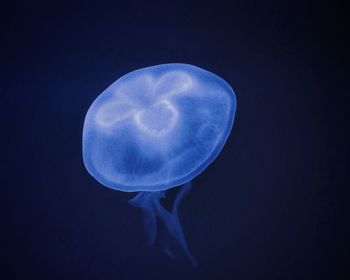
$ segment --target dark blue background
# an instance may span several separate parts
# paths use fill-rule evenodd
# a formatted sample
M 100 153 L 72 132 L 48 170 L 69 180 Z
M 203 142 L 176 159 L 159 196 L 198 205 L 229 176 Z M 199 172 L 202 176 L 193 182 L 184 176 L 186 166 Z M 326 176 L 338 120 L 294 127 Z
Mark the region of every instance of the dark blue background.
M 0 68 L 1 114 L 1 214 L 1 279 L 300 279 L 349 279 L 349 214 L 347 206 L 350 194 L 345 180 L 349 173 L 345 113 L 349 84 L 345 71 L 349 61 L 347 57 L 345 7 L 335 2 L 331 5 L 307 1 L 233 1 L 189 2 L 167 1 L 157 2 L 96 1 L 95 5 L 60 1 L 56 3 L 16 2 L 1 8 L 1 61 Z M 220 75 L 232 85 L 236 92 L 238 105 L 233 131 L 222 153 L 212 165 L 194 181 L 193 189 L 180 207 L 180 213 L 188 243 L 199 264 L 196 270 L 186 264 L 174 262 L 158 250 L 147 247 L 143 229 L 141 212 L 126 203 L 133 195 L 107 189 L 98 184 L 84 169 L 81 152 L 81 139 L 83 120 L 89 106 L 96 96 L 120 76 L 138 68 L 169 62 L 182 62 L 197 65 Z

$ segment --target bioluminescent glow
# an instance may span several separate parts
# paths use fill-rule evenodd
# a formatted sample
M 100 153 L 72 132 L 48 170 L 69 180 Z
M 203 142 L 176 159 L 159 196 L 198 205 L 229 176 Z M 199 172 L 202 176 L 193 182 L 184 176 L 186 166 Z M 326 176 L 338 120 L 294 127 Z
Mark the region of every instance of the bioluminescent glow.
M 152 66 L 131 72 L 120 78 L 99 95 L 89 108 L 85 119 L 83 133 L 83 158 L 86 168 L 93 177 L 106 187 L 125 192 L 140 192 L 130 202 L 132 206 L 142 207 L 145 215 L 145 225 L 150 244 L 154 243 L 157 231 L 157 219 L 162 222 L 169 236 L 164 245 L 165 253 L 174 258 L 187 257 L 194 265 L 195 262 L 186 244 L 177 213 L 178 206 L 185 193 L 189 190 L 191 180 L 198 175 L 217 157 L 224 145 L 232 127 L 236 108 L 236 100 L 232 88 L 222 79 L 216 75 L 193 65 L 175 63 Z M 174 204 L 172 211 L 168 211 L 160 205 L 160 198 L 164 196 L 166 189 L 185 184 L 179 192 Z

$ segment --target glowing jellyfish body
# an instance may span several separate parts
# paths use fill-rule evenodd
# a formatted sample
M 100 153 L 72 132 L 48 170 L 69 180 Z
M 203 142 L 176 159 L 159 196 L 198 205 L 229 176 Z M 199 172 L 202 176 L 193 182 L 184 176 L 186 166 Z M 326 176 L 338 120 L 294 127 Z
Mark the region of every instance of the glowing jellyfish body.
M 131 72 L 120 78 L 99 95 L 90 107 L 85 118 L 83 133 L 83 160 L 88 171 L 100 183 L 110 188 L 127 192 L 140 192 L 130 203 L 135 206 L 142 207 L 145 213 L 145 223 L 150 243 L 154 242 L 156 234 L 157 217 L 163 221 L 166 229 L 179 246 L 180 250 L 165 246 L 165 251 L 173 257 L 181 251 L 183 255 L 194 261 L 188 250 L 177 215 L 177 207 L 183 195 L 189 188 L 191 184 L 186 184 L 175 201 L 173 209 L 170 213 L 161 206 L 159 200 L 167 189 L 187 183 L 205 169 L 219 154 L 232 128 L 236 106 L 236 100 L 233 90 L 223 79 L 212 73 L 192 65 L 175 63 L 152 66 Z

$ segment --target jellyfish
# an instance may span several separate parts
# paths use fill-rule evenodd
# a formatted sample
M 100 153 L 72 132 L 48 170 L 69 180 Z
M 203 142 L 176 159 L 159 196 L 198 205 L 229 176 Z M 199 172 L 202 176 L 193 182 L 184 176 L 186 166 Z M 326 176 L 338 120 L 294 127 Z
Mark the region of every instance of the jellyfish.
M 180 63 L 172 63 L 152 66 L 133 71 L 121 77 L 101 93 L 94 101 L 89 108 L 84 121 L 82 142 L 83 162 L 88 172 L 105 187 L 124 192 L 137 192 L 136 196 L 129 201 L 132 206 L 142 208 L 144 216 L 144 224 L 149 244 L 154 245 L 160 226 L 164 236 L 162 245 L 165 253 L 175 259 L 186 259 L 195 266 L 196 262 L 187 245 L 179 219 L 178 208 L 181 201 L 191 188 L 191 181 L 208 167 L 221 151 L 232 129 L 236 107 L 236 100 L 234 92 L 228 83 L 217 75 L 193 65 Z M 167 210 L 161 203 L 161 199 L 166 196 L 166 191 L 175 187 L 179 188 L 171 209 Z

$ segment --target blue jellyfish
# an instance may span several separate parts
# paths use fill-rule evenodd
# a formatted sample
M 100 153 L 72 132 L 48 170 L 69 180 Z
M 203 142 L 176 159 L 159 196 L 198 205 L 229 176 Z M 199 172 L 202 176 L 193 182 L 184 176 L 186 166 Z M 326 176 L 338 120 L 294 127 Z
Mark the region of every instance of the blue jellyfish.
M 89 173 L 104 186 L 124 192 L 138 192 L 130 202 L 131 206 L 143 208 L 145 228 L 150 246 L 154 244 L 159 226 L 162 226 L 165 237 L 162 245 L 166 253 L 174 259 L 188 259 L 194 266 L 196 263 L 188 248 L 178 217 L 178 207 L 182 199 L 191 187 L 191 180 L 205 170 L 208 165 L 216 158 L 222 149 L 232 129 L 236 107 L 236 96 L 229 84 L 213 73 L 189 64 L 173 63 L 148 67 L 133 71 L 121 77 L 100 94 L 91 105 L 85 117 L 82 143 L 84 164 Z M 174 187 L 180 187 L 171 210 L 165 209 L 160 202 L 167 190 Z

